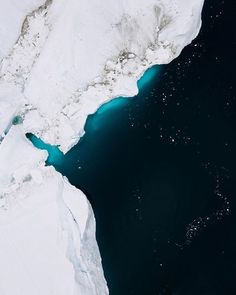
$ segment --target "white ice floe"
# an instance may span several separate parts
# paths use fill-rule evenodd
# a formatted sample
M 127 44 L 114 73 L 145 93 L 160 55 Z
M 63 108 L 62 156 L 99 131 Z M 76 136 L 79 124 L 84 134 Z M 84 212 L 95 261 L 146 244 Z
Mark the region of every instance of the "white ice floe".
M 88 115 L 95 112 L 101 104 L 117 96 L 131 96 L 137 94 L 137 81 L 149 67 L 155 64 L 166 64 L 178 56 L 183 48 L 195 38 L 200 29 L 203 0 L 103 0 L 47 0 L 46 2 L 38 0 L 0 0 L 0 238 L 0 295 L 52 295 L 103 295 L 108 294 L 95 237 L 95 222 L 91 207 L 84 195 L 51 167 L 45 167 L 46 152 L 38 151 L 23 135 L 27 132 L 32 132 L 50 144 L 59 145 L 62 151 L 66 152 L 77 142 L 84 132 L 84 125 Z M 16 115 L 23 119 L 23 124 L 15 126 L 11 122 Z

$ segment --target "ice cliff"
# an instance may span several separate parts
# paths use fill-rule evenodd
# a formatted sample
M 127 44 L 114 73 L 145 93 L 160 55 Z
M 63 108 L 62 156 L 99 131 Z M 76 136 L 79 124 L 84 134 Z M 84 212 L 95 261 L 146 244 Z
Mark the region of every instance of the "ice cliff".
M 62 151 L 66 152 L 75 144 L 84 133 L 83 129 L 88 114 L 94 113 L 101 104 L 117 96 L 131 96 L 137 93 L 137 80 L 141 77 L 145 70 L 155 64 L 168 63 L 180 54 L 181 50 L 199 33 L 203 0 L 106 0 L 102 2 L 93 0 L 47 0 L 46 2 L 38 0 L 0 0 L 0 171 L 0 294 L 5 295 L 47 295 L 51 294 L 62 295 L 99 295 L 108 294 L 95 237 L 95 221 L 91 207 L 84 195 L 51 167 L 45 167 L 46 152 L 38 151 L 25 137 L 25 132 L 32 132 L 48 143 L 59 145 Z M 11 123 L 16 116 L 20 119 L 17 126 Z

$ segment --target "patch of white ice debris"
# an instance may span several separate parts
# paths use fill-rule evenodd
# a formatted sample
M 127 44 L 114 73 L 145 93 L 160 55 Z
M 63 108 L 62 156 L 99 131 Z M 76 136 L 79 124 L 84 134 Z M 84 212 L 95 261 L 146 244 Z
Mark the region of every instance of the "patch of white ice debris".
M 84 125 L 88 114 L 94 113 L 100 105 L 117 96 L 131 96 L 137 93 L 137 80 L 141 77 L 145 70 L 155 64 L 168 63 L 180 54 L 181 50 L 194 39 L 200 30 L 203 0 L 105 0 L 101 2 L 94 0 L 49 0 L 45 2 L 41 0 L 0 0 L 0 238 L 0 294 L 13 295 L 46 294 L 67 295 L 99 295 L 108 294 L 95 237 L 95 223 L 91 207 L 82 193 L 71 185 L 51 167 L 45 167 L 44 163 L 46 156 L 45 152 L 37 150 L 23 137 L 26 132 L 31 132 L 53 145 L 59 145 L 62 151 L 66 152 L 77 142 L 84 132 Z M 22 125 L 13 126 L 11 122 L 16 115 L 24 120 Z

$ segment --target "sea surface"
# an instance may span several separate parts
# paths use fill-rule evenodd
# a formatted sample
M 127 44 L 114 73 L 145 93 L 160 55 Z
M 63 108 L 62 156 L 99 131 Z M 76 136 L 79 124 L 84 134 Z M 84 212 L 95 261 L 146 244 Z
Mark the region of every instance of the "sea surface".
M 139 82 L 140 93 L 134 98 L 118 98 L 104 105 L 93 115 L 89 116 L 85 128 L 86 133 L 76 146 L 63 156 L 56 147 L 47 146 L 32 135 L 27 135 L 37 147 L 50 149 L 50 156 L 47 163 L 68 177 L 69 181 L 85 193 L 92 205 L 97 223 L 97 238 L 102 258 L 104 271 L 111 295 L 236 295 L 236 211 L 236 108 L 236 71 L 235 0 L 220 1 L 206 0 L 203 15 L 203 24 L 201 32 L 195 41 L 183 51 L 179 57 L 169 65 L 152 67 Z

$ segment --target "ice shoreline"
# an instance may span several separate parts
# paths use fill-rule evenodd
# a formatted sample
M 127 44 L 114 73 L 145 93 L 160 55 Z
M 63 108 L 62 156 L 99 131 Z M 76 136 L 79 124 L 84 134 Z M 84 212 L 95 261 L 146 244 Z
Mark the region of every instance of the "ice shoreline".
M 138 94 L 137 81 L 152 65 L 167 63 L 179 55 L 182 49 L 192 41 L 198 33 L 201 25 L 201 12 L 203 1 L 163 0 L 149 0 L 144 3 L 140 0 L 118 1 L 109 0 L 103 5 L 98 6 L 95 0 L 90 3 L 85 1 L 63 0 L 46 1 L 45 6 L 41 0 L 23 0 L 18 8 L 14 10 L 14 1 L 10 1 L 2 8 L 3 14 L 12 13 L 11 18 L 17 17 L 17 26 L 13 27 L 8 39 L 3 33 L 0 38 L 7 43 L 0 55 L 1 60 L 0 77 L 0 132 L 4 138 L 0 145 L 0 232 L 3 237 L 0 241 L 2 267 L 0 267 L 0 293 L 10 295 L 33 294 L 67 294 L 100 295 L 108 293 L 95 236 L 95 222 L 90 204 L 84 195 L 51 167 L 45 167 L 46 153 L 38 150 L 27 140 L 24 134 L 33 133 L 50 145 L 58 145 L 64 153 L 77 143 L 84 132 L 84 127 L 88 115 L 94 113 L 103 104 L 119 96 L 128 97 Z M 7 128 L 15 115 L 23 117 L 23 124 Z M 23 16 L 27 15 L 22 28 L 22 34 L 17 37 Z M 10 26 L 8 21 L 0 23 L 3 31 Z

